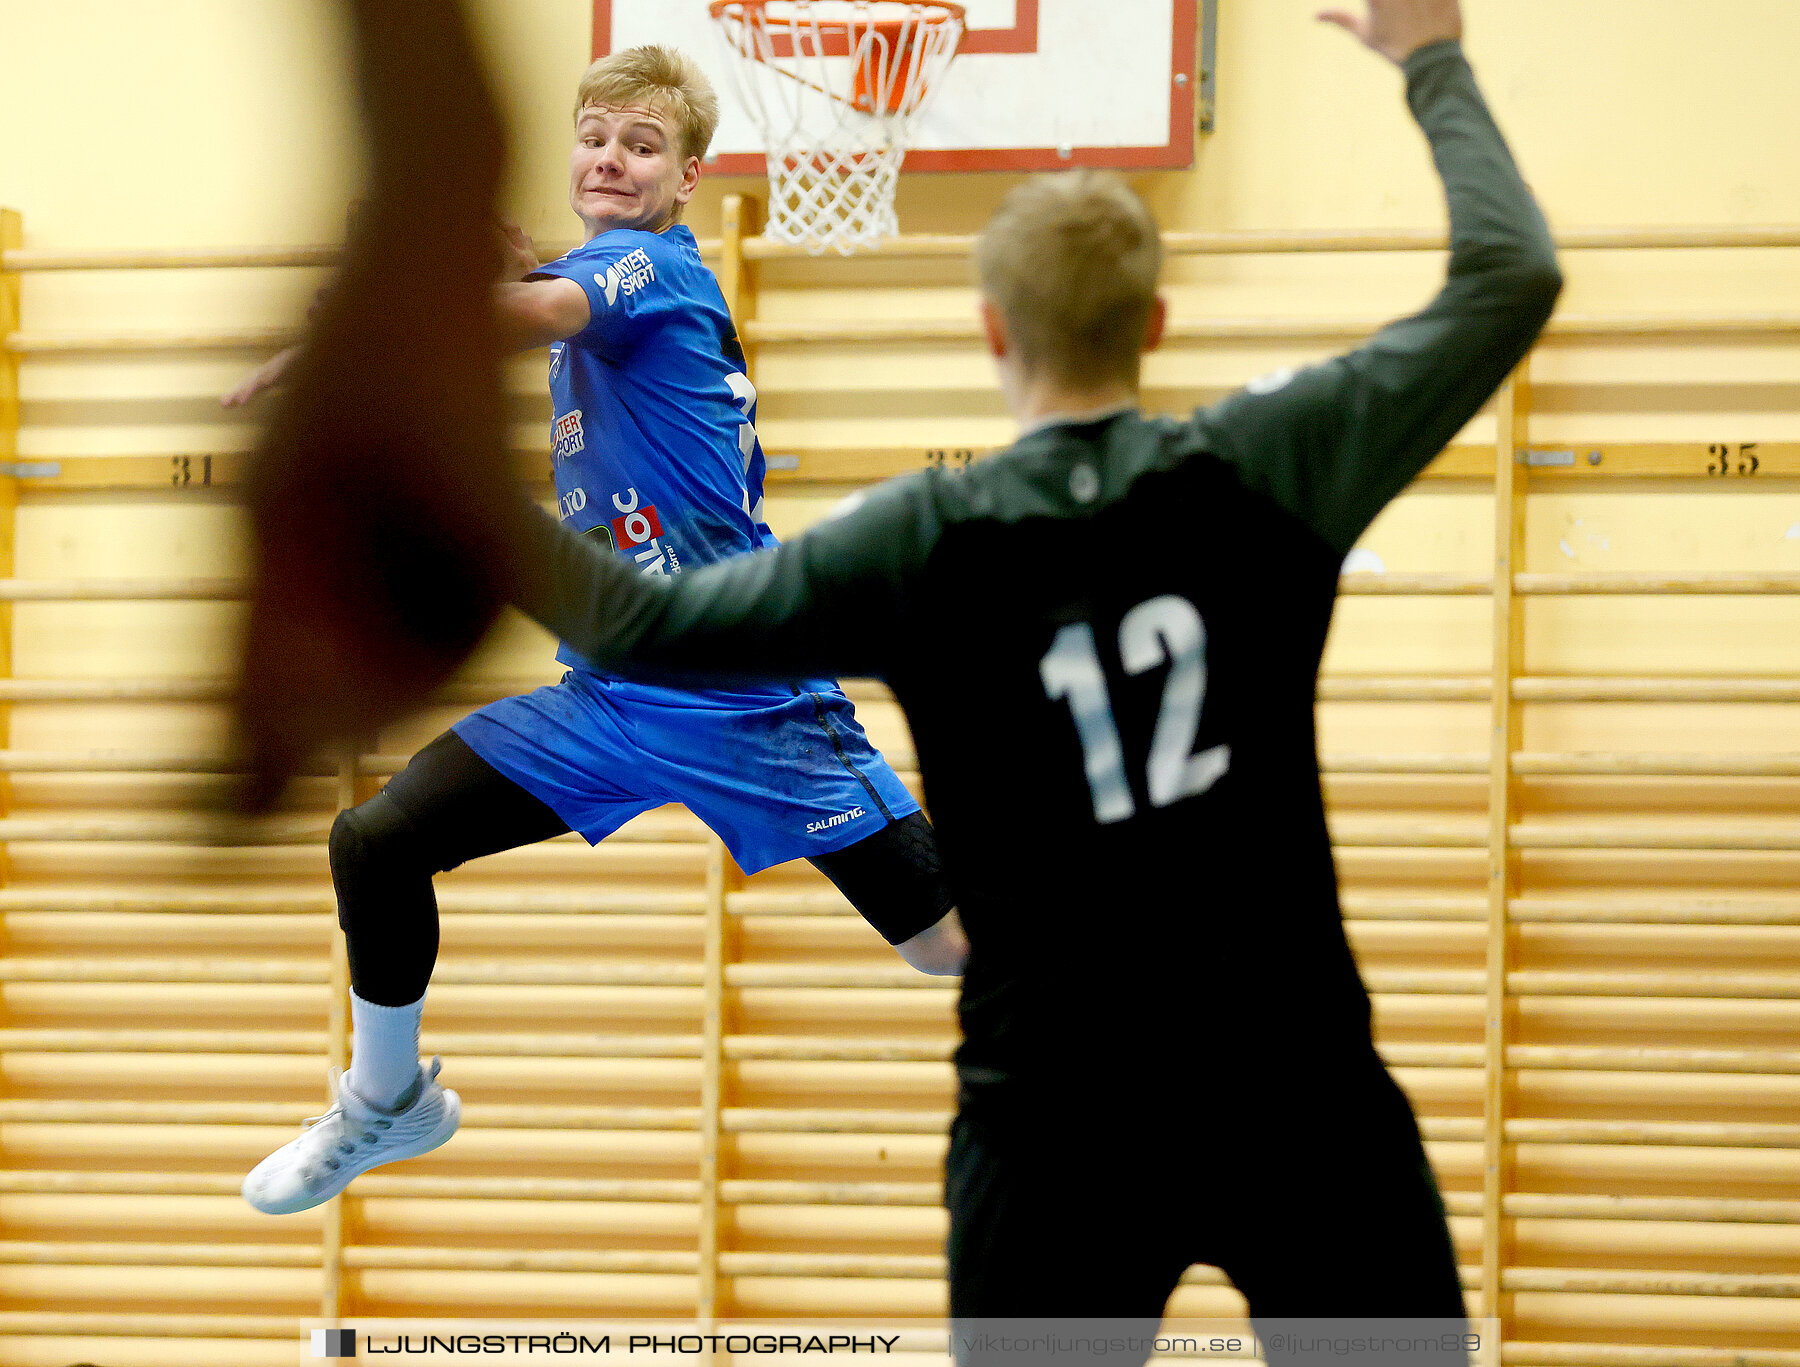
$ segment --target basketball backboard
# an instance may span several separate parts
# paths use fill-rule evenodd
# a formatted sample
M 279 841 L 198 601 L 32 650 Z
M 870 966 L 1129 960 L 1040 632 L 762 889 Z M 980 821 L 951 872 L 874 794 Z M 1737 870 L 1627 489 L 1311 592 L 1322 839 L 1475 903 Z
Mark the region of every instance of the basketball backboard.
M 1186 167 L 1194 161 L 1197 0 L 964 0 L 968 26 L 959 54 L 916 125 L 906 171 L 1051 170 L 1077 166 L 1147 169 Z M 727 78 L 728 53 L 709 17 L 706 0 L 594 0 L 593 55 L 651 42 L 673 44 L 693 56 L 713 79 L 722 101 L 722 121 L 706 166 L 719 174 L 761 175 L 765 169 L 761 136 Z

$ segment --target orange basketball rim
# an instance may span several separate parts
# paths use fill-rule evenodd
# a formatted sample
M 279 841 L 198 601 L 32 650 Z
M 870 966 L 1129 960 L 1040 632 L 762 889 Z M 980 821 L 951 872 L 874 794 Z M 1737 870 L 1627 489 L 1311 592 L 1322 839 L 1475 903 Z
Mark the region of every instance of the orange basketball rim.
M 745 105 L 763 132 L 771 185 L 771 233 L 816 251 L 829 247 L 846 252 L 896 232 L 892 196 L 914 119 L 954 57 L 965 28 L 965 7 L 947 0 L 712 0 L 708 10 L 735 59 L 730 69 Z

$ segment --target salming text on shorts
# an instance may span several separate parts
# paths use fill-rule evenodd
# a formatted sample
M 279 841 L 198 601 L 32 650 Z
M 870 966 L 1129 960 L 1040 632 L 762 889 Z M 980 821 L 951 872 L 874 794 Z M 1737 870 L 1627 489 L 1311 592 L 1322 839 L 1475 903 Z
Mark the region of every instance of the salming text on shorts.
M 843 849 L 920 808 L 890 767 L 868 741 L 846 697 L 835 690 L 797 691 L 791 695 L 745 696 L 745 707 L 723 706 L 718 700 L 647 689 L 577 669 L 557 684 L 486 706 L 455 725 L 454 730 L 481 758 L 541 801 L 591 843 L 597 843 L 634 816 L 666 803 L 681 802 L 719 835 L 744 872 Z

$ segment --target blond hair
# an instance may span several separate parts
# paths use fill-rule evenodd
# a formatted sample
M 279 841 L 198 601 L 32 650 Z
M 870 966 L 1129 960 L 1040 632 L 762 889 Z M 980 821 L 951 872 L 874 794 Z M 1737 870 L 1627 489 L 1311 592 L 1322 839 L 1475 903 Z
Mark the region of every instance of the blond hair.
M 1125 181 L 1115 174 L 1084 169 L 1034 177 L 1008 194 L 980 236 L 974 258 L 980 288 L 997 309 L 1025 368 L 1067 386 L 1090 389 L 1096 380 L 1138 383 L 1142 350 L 1156 294 L 1162 259 L 1160 236 L 1154 217 Z
M 579 121 L 582 111 L 590 106 L 622 107 L 640 104 L 667 118 L 676 130 L 682 157 L 705 157 L 719 121 L 719 101 L 710 80 L 694 61 L 675 49 L 658 45 L 646 45 L 615 53 L 591 63 L 579 83 L 574 116 Z

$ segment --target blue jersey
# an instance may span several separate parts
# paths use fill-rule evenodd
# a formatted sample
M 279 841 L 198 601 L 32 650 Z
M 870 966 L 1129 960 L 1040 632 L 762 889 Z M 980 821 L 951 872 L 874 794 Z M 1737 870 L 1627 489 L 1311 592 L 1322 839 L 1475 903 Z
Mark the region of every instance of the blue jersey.
M 552 346 L 549 375 L 553 404 L 552 463 L 560 516 L 571 529 L 595 537 L 647 574 L 669 575 L 777 543 L 763 519 L 764 457 L 755 432 L 756 392 L 744 371 L 744 354 L 715 278 L 702 262 L 692 231 L 679 223 L 661 234 L 625 229 L 607 231 L 535 273 L 569 279 L 584 288 L 592 318 L 581 332 Z M 791 694 L 791 688 L 674 691 L 635 683 L 660 701 Z M 557 658 L 572 667 L 592 671 L 595 667 L 565 645 Z
M 587 295 L 592 316 L 585 329 L 551 349 L 550 382 L 554 404 L 553 465 L 561 516 L 567 527 L 599 540 L 644 575 L 670 575 L 776 544 L 761 510 L 764 461 L 754 428 L 756 397 L 724 299 L 686 226 L 660 234 L 613 229 L 537 272 L 576 281 Z M 845 696 L 828 679 L 680 690 L 609 676 L 564 644 L 558 657 L 572 669 L 560 684 L 492 704 L 459 721 L 454 729 L 489 765 L 539 799 L 592 842 L 602 839 L 634 815 L 672 800 L 682 802 L 717 832 L 745 871 L 846 848 L 919 807 L 864 735 Z

